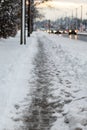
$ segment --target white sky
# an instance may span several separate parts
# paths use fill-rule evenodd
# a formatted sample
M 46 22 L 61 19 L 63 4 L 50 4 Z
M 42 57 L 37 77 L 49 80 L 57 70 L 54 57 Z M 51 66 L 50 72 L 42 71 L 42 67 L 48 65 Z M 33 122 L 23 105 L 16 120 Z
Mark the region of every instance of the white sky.
M 77 15 L 80 19 L 81 16 L 81 4 L 83 8 L 82 9 L 83 9 L 82 14 L 83 18 L 87 18 L 87 13 L 86 15 L 87 11 L 87 1 L 85 0 L 72 0 L 74 1 L 70 0 L 53 0 L 50 2 L 46 2 L 45 4 L 41 4 L 37 7 L 40 9 L 40 13 L 44 14 L 46 19 L 54 19 L 54 20 L 58 18 L 59 17 L 71 16 L 70 17 L 72 16 L 72 12 L 73 12 L 73 16 L 76 16 L 76 7 L 77 9 Z

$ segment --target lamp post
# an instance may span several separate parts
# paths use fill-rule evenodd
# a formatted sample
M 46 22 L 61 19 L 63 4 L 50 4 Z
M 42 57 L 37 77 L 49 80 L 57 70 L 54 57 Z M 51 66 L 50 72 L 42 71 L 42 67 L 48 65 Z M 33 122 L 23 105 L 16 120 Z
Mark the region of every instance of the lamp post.
M 81 4 L 81 25 L 80 23 L 81 32 L 83 31 L 82 27 L 83 29 L 82 25 L 83 27 L 82 22 L 82 18 L 83 10 L 83 6 Z
M 77 7 L 76 10 L 76 30 L 78 28 L 77 21 Z
M 27 19 L 28 31 L 27 36 L 30 37 L 31 24 L 31 2 L 32 1 L 28 0 L 28 5 L 27 3 L 28 7 L 28 19 Z
M 49 32 L 50 33 L 51 22 L 52 21 L 48 20 L 48 24 Z
M 81 24 L 82 22 L 82 18 L 83 10 L 83 6 L 81 4 Z
M 21 31 L 20 44 L 26 44 L 26 27 L 25 29 L 26 25 L 26 0 L 21 0 Z

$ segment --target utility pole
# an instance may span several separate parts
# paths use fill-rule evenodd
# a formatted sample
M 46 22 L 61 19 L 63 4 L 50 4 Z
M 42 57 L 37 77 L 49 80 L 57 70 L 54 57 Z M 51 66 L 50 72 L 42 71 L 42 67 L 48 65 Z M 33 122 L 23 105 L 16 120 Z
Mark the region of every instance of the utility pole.
M 66 29 L 68 24 L 67 23 L 67 12 L 65 12 L 65 29 Z
M 77 28 L 77 7 L 76 9 L 76 30 Z
M 29 38 L 30 36 L 31 24 L 31 0 L 28 0 L 28 18 L 27 22 L 28 28 L 28 34 L 27 34 Z
M 22 18 L 23 20 L 22 15 L 23 17 L 22 12 L 23 8 L 22 10 L 23 6 L 22 7 L 23 3 L 22 2 L 24 1 L 21 0 L 21 29 L 20 40 L 20 44 L 23 44 L 23 30 L 22 25 L 23 23 Z
M 26 0 L 25 0 L 24 5 L 24 44 L 26 44 Z
M 72 9 L 72 14 L 71 25 L 71 29 L 73 29 L 73 11 Z
M 49 32 L 50 34 L 50 28 L 51 24 L 49 19 L 48 24 Z
M 82 24 L 82 20 L 83 8 L 81 4 L 81 6 L 81 22 Z
M 82 26 L 82 20 L 83 8 L 81 4 L 81 25 L 80 23 L 81 33 L 83 29 L 82 28 L 83 24 Z
M 34 20 L 34 11 L 33 13 L 34 7 L 34 0 L 31 0 L 31 34 L 33 32 L 33 28 Z
M 25 29 L 26 23 L 26 0 L 21 0 L 21 33 L 20 40 L 20 44 L 26 44 L 26 29 L 25 31 L 26 27 Z

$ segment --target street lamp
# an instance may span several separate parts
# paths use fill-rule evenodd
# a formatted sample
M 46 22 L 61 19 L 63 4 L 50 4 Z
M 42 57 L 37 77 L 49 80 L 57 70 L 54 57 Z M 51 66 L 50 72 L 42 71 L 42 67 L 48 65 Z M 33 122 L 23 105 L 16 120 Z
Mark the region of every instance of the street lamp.
M 28 17 L 27 21 L 28 31 L 27 36 L 30 37 L 31 27 L 31 1 L 29 0 L 27 1 L 28 11 Z
M 83 6 L 81 4 L 81 25 L 80 23 L 81 33 L 83 29 L 82 28 L 82 18 L 83 10 Z
M 78 27 L 77 22 L 77 7 L 76 10 L 76 31 Z
M 82 18 L 83 10 L 83 6 L 81 4 L 81 24 L 82 22 Z
M 26 44 L 26 32 L 25 28 L 26 24 L 26 0 L 21 0 L 21 35 L 20 44 Z
M 49 32 L 50 33 L 51 22 L 52 21 L 48 20 L 48 24 Z

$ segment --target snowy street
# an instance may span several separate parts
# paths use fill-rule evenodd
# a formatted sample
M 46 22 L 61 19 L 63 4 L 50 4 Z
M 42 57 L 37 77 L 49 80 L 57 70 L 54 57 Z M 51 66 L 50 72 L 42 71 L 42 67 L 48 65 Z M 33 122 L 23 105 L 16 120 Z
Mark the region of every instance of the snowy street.
M 85 42 L 75 40 L 52 34 L 48 34 L 44 32 L 38 32 L 34 32 L 28 40 L 26 45 L 19 45 L 19 34 L 14 38 L 9 38 L 8 40 L 0 39 L 0 97 L 0 130 L 87 130 L 87 43 Z

